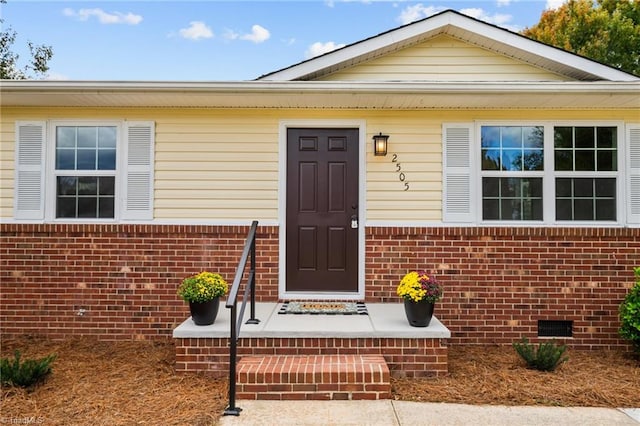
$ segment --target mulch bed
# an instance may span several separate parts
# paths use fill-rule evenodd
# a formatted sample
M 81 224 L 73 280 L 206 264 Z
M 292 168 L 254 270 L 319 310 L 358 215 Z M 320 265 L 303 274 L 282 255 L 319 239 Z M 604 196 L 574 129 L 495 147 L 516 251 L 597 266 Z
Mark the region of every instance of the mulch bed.
M 629 354 L 618 351 L 582 351 L 566 350 L 569 360 L 552 372 L 543 372 L 529 369 L 511 347 L 450 347 L 449 352 L 449 377 L 434 379 L 397 379 L 392 383 L 394 398 L 402 400 L 474 404 L 615 407 L 640 408 L 640 363 Z
M 58 357 L 53 365 L 53 372 L 46 382 L 30 391 L 8 387 L 2 388 L 1 413 L 3 421 L 24 422 L 31 420 L 46 425 L 157 425 L 214 425 L 228 402 L 226 379 L 214 379 L 200 374 L 175 374 L 174 367 L 175 348 L 172 342 L 131 341 L 127 342 L 101 342 L 88 338 L 59 341 L 25 337 L 18 339 L 2 339 L 1 356 L 13 358 L 14 349 L 20 349 L 24 358 L 34 358 L 56 353 Z M 569 361 L 551 374 L 526 369 L 511 347 L 451 347 L 449 351 L 450 377 L 435 379 L 394 379 L 392 383 L 394 398 L 402 400 L 475 404 L 586 406 L 617 407 L 640 407 L 640 364 L 625 353 L 597 351 L 587 352 L 569 351 Z

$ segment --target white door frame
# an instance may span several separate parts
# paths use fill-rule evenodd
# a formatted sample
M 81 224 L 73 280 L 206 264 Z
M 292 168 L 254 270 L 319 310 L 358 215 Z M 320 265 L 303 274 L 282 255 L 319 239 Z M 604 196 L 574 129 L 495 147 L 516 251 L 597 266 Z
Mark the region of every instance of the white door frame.
M 279 283 L 278 298 L 283 299 L 296 299 L 319 300 L 339 299 L 348 300 L 364 300 L 365 274 L 365 238 L 366 194 L 366 120 L 344 120 L 284 119 L 279 122 L 279 180 L 278 197 L 279 201 L 278 212 L 279 236 Z M 359 163 L 358 228 L 358 291 L 349 293 L 321 292 L 286 292 L 286 220 L 287 172 L 287 128 L 359 128 Z

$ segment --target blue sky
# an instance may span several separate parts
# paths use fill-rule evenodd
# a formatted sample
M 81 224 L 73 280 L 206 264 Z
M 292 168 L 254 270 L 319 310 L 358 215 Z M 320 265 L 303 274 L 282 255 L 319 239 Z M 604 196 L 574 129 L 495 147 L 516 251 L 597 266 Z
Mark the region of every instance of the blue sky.
M 446 9 L 454 9 L 482 20 L 516 31 L 535 25 L 544 9 L 558 7 L 564 0 L 440 0 L 434 1 L 334 0 L 280 1 L 103 1 L 99 2 L 10 0 L 1 6 L 3 29 L 10 26 L 19 34 L 13 50 L 20 54 L 22 66 L 28 57 L 27 42 L 52 45 L 54 56 L 50 64 L 49 78 L 61 80 L 202 81 L 250 80 L 344 45 L 356 42 Z

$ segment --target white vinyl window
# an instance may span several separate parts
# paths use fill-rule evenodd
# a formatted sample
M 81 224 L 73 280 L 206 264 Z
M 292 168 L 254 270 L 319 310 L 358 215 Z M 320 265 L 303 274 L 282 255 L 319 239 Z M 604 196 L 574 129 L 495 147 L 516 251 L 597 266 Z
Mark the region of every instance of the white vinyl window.
M 119 127 L 115 125 L 54 125 L 55 159 L 54 165 L 55 189 L 55 218 L 115 218 L 116 200 L 116 180 Z
M 153 170 L 154 124 L 150 122 L 91 122 L 52 121 L 48 122 L 16 122 L 16 129 L 16 168 L 15 217 L 20 220 L 72 221 L 90 222 L 152 219 L 153 205 Z
M 599 224 L 640 224 L 640 125 L 609 122 L 570 121 L 566 122 L 503 122 L 447 123 L 443 125 L 443 219 L 445 223 L 524 224 L 574 224 L 578 225 Z
M 504 124 L 483 124 L 479 126 L 480 146 L 478 157 L 480 167 L 481 221 L 521 221 L 545 223 L 578 222 L 619 222 L 621 183 L 618 165 L 620 161 L 619 138 L 622 133 L 620 126 L 607 124 L 603 125 L 533 123 L 524 125 Z

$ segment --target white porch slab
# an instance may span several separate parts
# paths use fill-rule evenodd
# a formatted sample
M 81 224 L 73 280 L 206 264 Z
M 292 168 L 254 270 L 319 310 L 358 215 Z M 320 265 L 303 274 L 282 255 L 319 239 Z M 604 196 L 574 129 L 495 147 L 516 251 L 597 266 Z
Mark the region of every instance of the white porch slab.
M 451 332 L 434 316 L 429 326 L 423 328 L 411 327 L 406 318 L 403 305 L 399 303 L 395 304 L 366 303 L 369 315 L 312 315 L 278 314 L 282 303 L 256 303 L 256 317 L 260 320 L 260 324 L 246 324 L 249 314 L 249 306 L 247 305 L 240 333 L 240 338 L 261 337 L 336 337 L 359 338 L 451 338 Z M 196 326 L 189 317 L 173 331 L 173 338 L 222 338 L 229 337 L 230 329 L 230 309 L 226 309 L 222 301 L 216 322 L 209 326 Z

